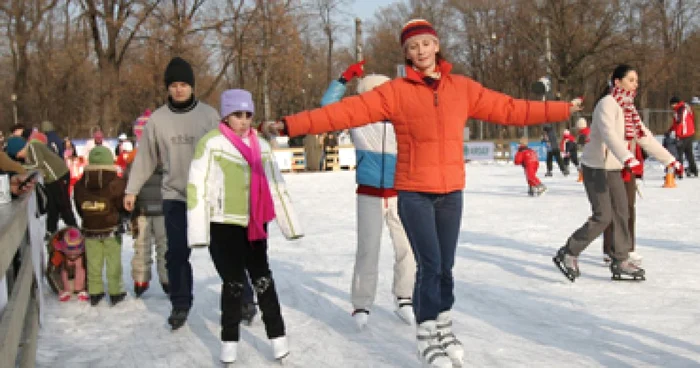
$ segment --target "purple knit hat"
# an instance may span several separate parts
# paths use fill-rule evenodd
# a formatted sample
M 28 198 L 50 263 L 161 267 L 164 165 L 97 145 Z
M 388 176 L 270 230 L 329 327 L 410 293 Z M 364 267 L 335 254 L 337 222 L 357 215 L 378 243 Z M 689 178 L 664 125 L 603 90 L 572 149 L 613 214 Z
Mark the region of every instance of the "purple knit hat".
M 60 250 L 67 256 L 72 257 L 76 257 L 81 255 L 84 253 L 85 247 L 83 235 L 81 233 L 77 228 L 73 227 L 68 227 L 65 231 L 62 241 L 60 243 Z
M 254 105 L 251 93 L 245 90 L 239 89 L 231 89 L 223 92 L 221 96 L 221 107 L 220 112 L 222 119 L 224 119 L 234 112 L 238 111 L 254 113 Z

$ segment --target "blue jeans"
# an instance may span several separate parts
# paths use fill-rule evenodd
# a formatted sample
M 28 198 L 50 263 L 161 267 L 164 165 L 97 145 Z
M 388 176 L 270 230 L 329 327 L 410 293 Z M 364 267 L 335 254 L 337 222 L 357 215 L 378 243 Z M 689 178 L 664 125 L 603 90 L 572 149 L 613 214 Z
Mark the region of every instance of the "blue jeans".
M 454 283 L 452 271 L 461 222 L 463 203 L 463 194 L 461 190 L 445 194 L 438 194 L 415 192 L 399 191 L 398 198 L 398 211 L 412 248 L 417 266 L 417 270 L 413 298 L 413 308 L 417 324 L 430 320 L 436 320 L 439 313 L 450 310 L 454 302 Z
M 187 236 L 187 213 L 186 202 L 177 200 L 163 200 L 163 211 L 165 223 L 167 239 L 167 250 L 165 256 L 170 288 L 170 298 L 173 308 L 184 309 L 190 310 L 193 300 L 193 276 L 192 269 L 189 259 L 191 251 L 188 245 Z

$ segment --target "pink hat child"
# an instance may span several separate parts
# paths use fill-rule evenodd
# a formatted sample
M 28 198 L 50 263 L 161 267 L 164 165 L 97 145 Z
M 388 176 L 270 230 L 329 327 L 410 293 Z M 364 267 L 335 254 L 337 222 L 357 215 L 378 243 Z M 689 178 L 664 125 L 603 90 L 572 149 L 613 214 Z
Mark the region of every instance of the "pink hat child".
M 64 230 L 62 239 L 57 244 L 57 250 L 63 253 L 65 256 L 60 272 L 63 286 L 63 290 L 59 294 L 59 300 L 63 302 L 69 301 L 73 291 L 78 293 L 78 299 L 81 301 L 89 301 L 89 296 L 85 290 L 86 278 L 86 271 L 84 265 L 83 255 L 85 250 L 85 245 L 84 238 L 80 231 L 74 227 L 69 227 Z M 73 274 L 73 281 L 71 284 L 69 274 Z M 72 268 L 72 272 L 68 271 Z
M 70 227 L 65 230 L 62 242 L 60 244 L 60 250 L 69 258 L 76 258 L 80 256 L 84 253 L 85 247 L 83 235 L 82 236 L 81 231 L 74 227 Z

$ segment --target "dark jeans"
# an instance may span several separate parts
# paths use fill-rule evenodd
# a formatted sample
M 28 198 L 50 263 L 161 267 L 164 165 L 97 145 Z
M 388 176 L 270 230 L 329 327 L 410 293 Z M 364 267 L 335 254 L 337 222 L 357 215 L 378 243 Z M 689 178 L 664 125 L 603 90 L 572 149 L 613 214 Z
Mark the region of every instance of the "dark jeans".
M 275 286 L 271 271 L 269 267 L 267 253 L 267 240 L 262 240 L 250 242 L 247 237 L 247 228 L 235 225 L 210 223 L 211 242 L 209 250 L 216 269 L 222 280 L 221 303 L 221 341 L 239 341 L 240 335 L 239 325 L 241 320 L 241 303 L 247 278 L 245 271 L 250 275 L 258 300 L 258 305 L 261 312 L 267 335 L 271 339 L 285 335 L 285 327 Z
M 452 271 L 461 222 L 463 202 L 463 194 L 461 190 L 445 194 L 440 194 L 400 191 L 398 197 L 398 212 L 411 245 L 417 265 L 416 279 L 414 288 L 413 307 L 417 323 L 436 319 L 439 313 L 450 310 L 454 302 L 454 283 Z
M 59 217 L 62 218 L 66 225 L 76 227 L 77 223 L 71 205 L 69 190 L 69 185 L 70 175 L 66 174 L 53 182 L 45 185 L 48 197 L 47 210 L 47 231 L 53 235 L 58 230 L 58 225 Z
M 170 298 L 173 308 L 184 309 L 190 309 L 193 301 L 193 278 L 192 269 L 189 259 L 191 251 L 188 245 L 187 236 L 187 211 L 185 202 L 177 200 L 163 200 L 163 213 L 165 222 L 167 241 L 167 250 L 165 256 L 169 282 L 170 292 Z
M 688 137 L 686 138 L 680 138 L 677 144 L 679 156 L 678 161 L 684 164 L 684 156 L 688 161 L 688 172 L 696 176 L 698 175 L 698 169 L 696 165 L 694 154 L 692 147 L 693 143 L 693 137 Z
M 552 172 L 553 166 L 553 160 L 556 160 L 558 166 L 562 173 L 568 173 L 568 167 L 564 166 L 560 151 L 559 149 L 554 149 L 547 152 L 546 161 L 547 172 Z
M 563 163 L 564 167 L 568 170 L 570 163 L 573 163 L 578 169 L 579 163 L 576 145 L 573 145 L 573 147 L 567 151 L 570 155 L 567 157 L 563 158 Z

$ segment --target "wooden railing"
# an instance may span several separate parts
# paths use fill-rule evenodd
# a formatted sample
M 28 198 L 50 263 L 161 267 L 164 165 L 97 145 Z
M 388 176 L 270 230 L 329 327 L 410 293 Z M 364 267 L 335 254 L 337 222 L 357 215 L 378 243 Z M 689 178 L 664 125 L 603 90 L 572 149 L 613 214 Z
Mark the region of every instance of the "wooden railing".
M 36 199 L 33 195 L 27 195 L 20 199 L 16 199 L 8 204 L 0 205 L 0 282 L 6 282 L 9 298 L 4 310 L 0 311 L 0 367 L 34 367 L 37 348 L 37 338 L 39 327 L 39 305 L 37 301 L 37 290 L 29 243 L 28 227 L 29 223 L 27 206 L 30 200 Z

